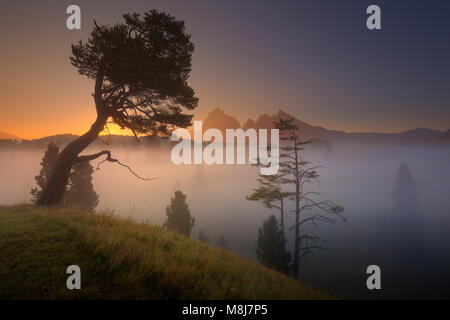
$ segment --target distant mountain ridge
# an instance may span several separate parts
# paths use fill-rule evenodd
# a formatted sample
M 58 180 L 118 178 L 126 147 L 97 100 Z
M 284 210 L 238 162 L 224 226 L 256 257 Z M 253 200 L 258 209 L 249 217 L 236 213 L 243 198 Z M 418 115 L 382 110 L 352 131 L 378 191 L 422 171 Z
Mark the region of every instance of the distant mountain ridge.
M 203 129 L 205 130 L 211 128 L 215 128 L 223 131 L 226 129 L 234 129 L 241 128 L 239 121 L 235 117 L 228 115 L 222 110 L 217 107 L 210 112 L 206 118 L 203 123 Z
M 313 140 L 318 139 L 332 142 L 353 143 L 374 143 L 378 144 L 391 143 L 397 144 L 422 143 L 427 143 L 445 141 L 450 141 L 450 129 L 446 132 L 425 128 L 419 128 L 405 131 L 398 133 L 379 133 L 375 132 L 367 133 L 361 132 L 349 133 L 337 130 L 330 130 L 320 126 L 314 126 L 296 118 L 280 109 L 277 113 L 271 116 L 266 114 L 259 115 L 257 120 L 249 119 L 243 124 L 242 129 L 246 130 L 250 128 L 259 129 L 270 129 L 274 128 L 274 122 L 283 119 L 287 119 L 294 118 L 294 124 L 297 125 L 299 134 L 304 140 Z M 209 113 L 204 123 L 203 130 L 214 127 L 222 130 L 226 127 L 225 123 L 233 123 L 233 128 L 238 127 L 239 122 L 235 117 L 225 114 L 221 109 L 215 109 Z M 217 126 L 205 125 L 213 123 Z
M 94 147 L 104 147 L 113 146 L 117 147 L 138 146 L 161 146 L 168 145 L 168 138 L 156 138 L 149 136 L 143 136 L 138 138 L 138 141 L 134 136 L 120 135 L 106 135 L 104 136 L 100 136 L 90 145 Z M 0 139 L 0 147 L 9 147 L 13 146 L 23 148 L 46 148 L 51 141 L 62 148 L 80 136 L 76 135 L 70 134 L 58 134 L 56 135 L 48 136 L 37 139 L 29 140 L 22 140 L 18 143 L 12 140 L 6 139 Z
M 10 140 L 19 141 L 23 140 L 23 139 L 14 135 L 4 132 L 0 131 L 0 140 Z
M 271 116 L 266 114 L 259 115 L 256 120 L 248 119 L 242 127 L 236 117 L 226 114 L 223 110 L 216 108 L 211 111 L 203 122 L 203 131 L 212 128 L 218 129 L 225 134 L 225 129 L 234 129 L 241 128 L 245 130 L 250 128 L 259 129 L 270 129 L 274 128 L 274 122 L 283 119 L 287 119 L 294 118 L 294 123 L 297 125 L 299 134 L 303 140 L 311 140 L 322 143 L 352 143 L 375 144 L 427 144 L 436 143 L 445 145 L 450 144 L 450 129 L 446 131 L 442 131 L 425 128 L 418 128 L 397 133 L 381 133 L 373 132 L 367 133 L 361 132 L 349 133 L 337 130 L 330 130 L 320 126 L 314 126 L 296 118 L 282 110 Z M 24 146 L 34 146 L 45 147 L 52 141 L 61 146 L 65 146 L 79 136 L 78 135 L 66 134 L 62 134 L 44 137 L 39 139 L 25 140 L 10 134 L 4 132 L 0 132 L 0 140 L 13 141 L 19 141 Z M 94 143 L 94 145 L 107 143 L 113 145 L 136 145 L 137 142 L 134 136 L 112 135 L 105 135 L 98 138 Z M 147 137 L 139 137 L 138 140 L 147 144 L 165 145 L 168 143 L 167 139 Z M 192 134 L 193 128 L 188 129 Z

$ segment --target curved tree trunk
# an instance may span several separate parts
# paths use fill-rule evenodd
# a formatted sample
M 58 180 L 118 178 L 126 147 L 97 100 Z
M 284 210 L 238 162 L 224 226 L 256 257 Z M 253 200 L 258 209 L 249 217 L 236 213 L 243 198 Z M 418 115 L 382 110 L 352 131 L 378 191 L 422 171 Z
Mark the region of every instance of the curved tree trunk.
M 97 119 L 88 132 L 76 139 L 66 146 L 64 150 L 60 154 L 52 174 L 38 202 L 41 205 L 55 205 L 60 203 L 68 182 L 68 180 L 72 166 L 76 161 L 79 154 L 97 138 L 99 133 L 103 130 L 107 120 L 107 117 L 103 116 L 104 117 L 98 117 Z
M 68 144 L 60 154 L 52 174 L 38 201 L 38 205 L 56 205 L 60 203 L 65 192 L 72 166 L 78 160 L 78 155 L 96 139 L 106 124 L 108 116 L 102 105 L 101 91 L 103 80 L 103 75 L 98 75 L 96 80 L 94 96 L 97 112 L 97 118 L 88 132 Z

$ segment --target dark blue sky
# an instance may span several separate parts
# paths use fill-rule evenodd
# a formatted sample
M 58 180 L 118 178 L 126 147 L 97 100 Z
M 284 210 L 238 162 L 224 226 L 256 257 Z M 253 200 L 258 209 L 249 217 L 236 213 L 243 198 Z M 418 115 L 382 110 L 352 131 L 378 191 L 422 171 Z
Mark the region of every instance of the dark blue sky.
M 280 108 L 314 125 L 350 131 L 381 131 L 394 132 L 417 127 L 428 127 L 444 130 L 450 127 L 450 1 L 309 0 L 251 1 L 233 0 L 149 1 L 22 1 L 18 0 L 12 4 L 1 2 L 1 14 L 2 58 L 1 67 L 6 69 L 1 81 L 12 93 L 16 88 L 4 78 L 10 73 L 34 73 L 31 77 L 35 80 L 49 68 L 55 69 L 55 80 L 48 82 L 48 87 L 58 90 L 69 84 L 73 88 L 69 97 L 75 99 L 78 93 L 83 102 L 80 113 L 86 116 L 93 109 L 90 100 L 84 100 L 92 85 L 81 78 L 68 62 L 70 43 L 88 37 L 94 17 L 99 24 L 120 22 L 122 13 L 143 11 L 153 8 L 166 11 L 185 21 L 196 47 L 191 83 L 200 99 L 198 118 L 204 118 L 212 108 L 219 107 L 236 116 L 242 122 L 261 113 L 274 113 Z M 69 31 L 65 29 L 65 8 L 70 4 L 78 4 L 82 11 L 82 31 Z M 371 31 L 366 28 L 366 7 L 374 3 L 381 7 L 382 30 Z M 35 68 L 15 68 L 11 60 L 17 60 L 18 56 L 40 66 Z M 71 112 L 60 105 L 62 115 Z M 8 95 L 3 101 L 13 101 Z M 12 113 L 9 120 L 16 119 Z

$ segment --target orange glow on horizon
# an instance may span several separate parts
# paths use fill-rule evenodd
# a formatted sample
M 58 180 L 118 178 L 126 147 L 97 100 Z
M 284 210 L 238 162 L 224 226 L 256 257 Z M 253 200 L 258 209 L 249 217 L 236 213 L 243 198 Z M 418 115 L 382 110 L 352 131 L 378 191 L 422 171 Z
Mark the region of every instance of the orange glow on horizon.
M 100 134 L 100 136 L 114 135 L 133 136 L 133 132 L 127 128 L 123 129 L 119 126 L 113 123 L 109 123 Z
M 2 122 L 0 118 L 0 132 L 2 132 L 16 136 L 23 139 L 30 140 L 61 134 L 67 134 L 82 135 L 88 131 L 95 118 L 95 110 L 92 114 L 86 117 L 83 116 L 74 118 L 64 117 L 59 122 L 57 118 L 50 122 L 45 123 L 33 121 L 21 121 L 22 119 L 15 121 Z M 399 130 L 389 130 L 392 128 L 387 128 L 384 130 L 365 130 L 359 127 L 345 128 L 339 127 L 334 123 L 321 123 L 320 125 L 325 128 L 331 130 L 336 130 L 348 132 L 365 132 L 396 133 L 409 129 L 403 128 Z M 133 136 L 132 130 L 126 129 L 122 129 L 117 125 L 113 123 L 108 123 L 107 129 L 105 128 L 100 134 L 100 136 L 114 135 Z M 197 116 L 192 120 L 205 120 L 208 112 L 203 111 L 199 116 Z M 237 118 L 241 125 L 245 124 L 246 119 L 240 119 L 230 111 L 225 110 L 226 113 Z M 296 118 L 304 121 L 314 126 L 316 124 L 307 120 L 296 114 L 291 114 Z M 252 118 L 254 120 L 258 119 L 259 114 L 255 114 Z M 193 125 L 185 129 L 193 132 Z

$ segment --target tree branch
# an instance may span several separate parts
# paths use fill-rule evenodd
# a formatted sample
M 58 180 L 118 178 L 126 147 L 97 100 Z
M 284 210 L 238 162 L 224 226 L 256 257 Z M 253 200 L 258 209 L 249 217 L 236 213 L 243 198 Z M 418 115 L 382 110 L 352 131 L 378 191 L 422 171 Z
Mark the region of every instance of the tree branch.
M 103 155 L 107 154 L 109 158 L 111 155 L 111 154 L 109 150 L 105 150 L 100 152 L 99 152 L 95 154 L 82 156 L 76 157 L 78 158 L 74 161 L 77 163 L 81 162 L 90 161 L 94 160 Z
M 127 168 L 133 175 L 142 180 L 151 181 L 149 180 L 154 180 L 157 178 L 145 178 L 141 177 L 132 170 L 129 166 L 122 163 L 117 159 L 111 157 L 111 152 L 108 150 L 104 150 L 102 151 L 94 154 L 82 156 L 79 156 L 75 161 L 76 163 L 90 161 L 94 160 L 98 158 L 103 155 L 107 155 L 107 156 L 104 160 L 100 161 L 97 165 L 96 171 L 100 169 L 100 165 L 106 161 L 116 163 L 122 166 Z
M 131 168 L 131 167 L 122 163 L 117 159 L 111 157 L 111 155 L 110 151 L 106 151 L 106 154 L 108 154 L 107 158 L 99 162 L 95 171 L 99 170 L 100 169 L 100 165 L 106 161 L 119 164 L 120 165 L 127 168 L 131 173 L 139 179 L 147 181 L 155 180 L 158 178 L 144 178 L 135 173 Z

